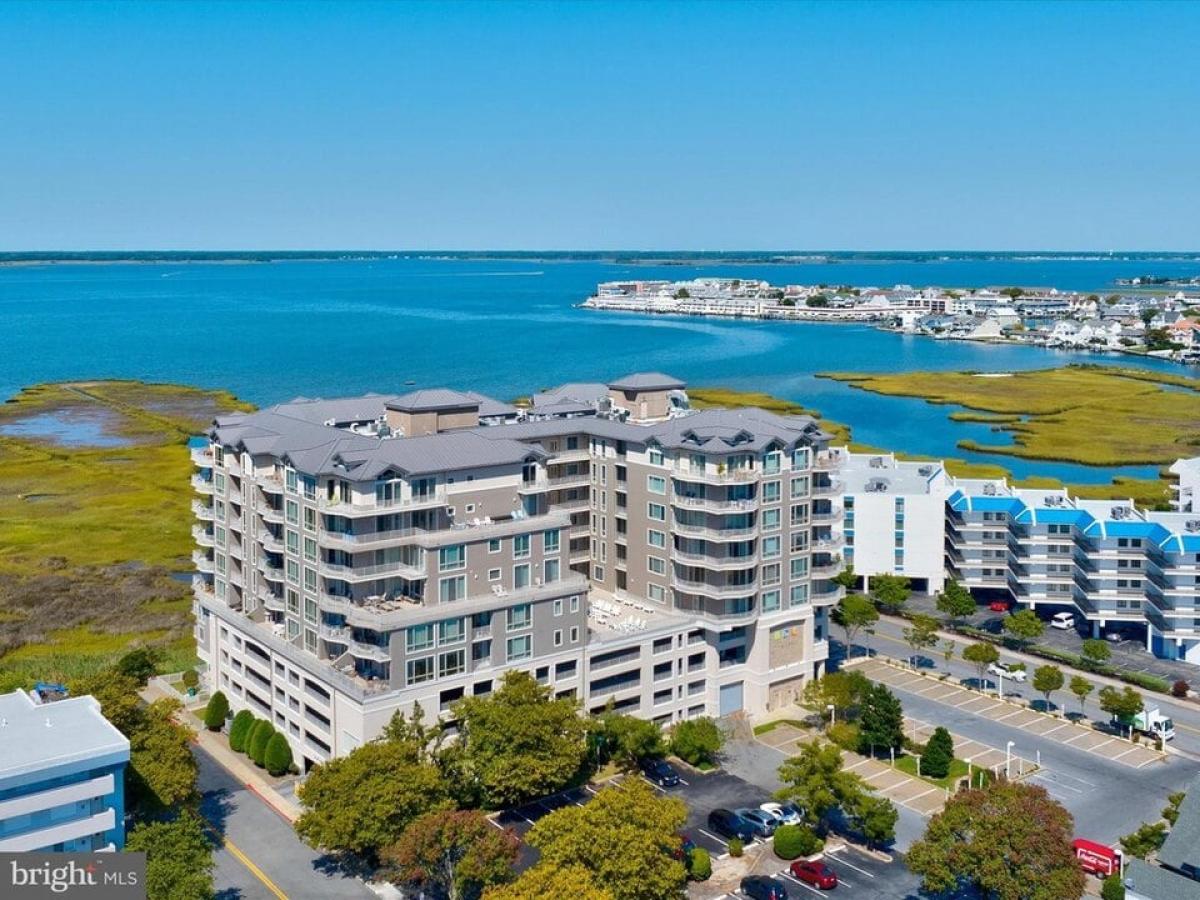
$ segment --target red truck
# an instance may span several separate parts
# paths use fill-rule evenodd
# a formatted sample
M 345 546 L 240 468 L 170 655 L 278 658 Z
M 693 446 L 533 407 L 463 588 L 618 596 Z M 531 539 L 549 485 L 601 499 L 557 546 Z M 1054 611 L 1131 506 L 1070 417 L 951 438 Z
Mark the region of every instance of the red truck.
M 1121 862 L 1121 853 L 1103 844 L 1079 838 L 1074 840 L 1073 845 L 1074 853 L 1084 871 L 1102 877 L 1106 877 L 1120 870 Z

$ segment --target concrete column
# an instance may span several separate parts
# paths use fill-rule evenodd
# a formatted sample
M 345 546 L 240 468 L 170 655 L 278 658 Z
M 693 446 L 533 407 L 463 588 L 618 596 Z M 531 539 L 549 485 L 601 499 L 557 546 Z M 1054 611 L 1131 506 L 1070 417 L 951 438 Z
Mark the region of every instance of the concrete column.
M 1101 637 L 1101 630 L 1102 626 L 1100 620 L 1092 620 L 1092 638 L 1097 639 Z

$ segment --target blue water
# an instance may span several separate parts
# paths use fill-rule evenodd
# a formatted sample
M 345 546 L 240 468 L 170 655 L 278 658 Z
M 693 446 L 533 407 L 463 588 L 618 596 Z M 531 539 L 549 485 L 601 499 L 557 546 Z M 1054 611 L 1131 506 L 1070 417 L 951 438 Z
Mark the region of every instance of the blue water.
M 976 286 L 1022 284 L 1105 291 L 1116 277 L 1144 274 L 1194 275 L 1200 266 L 1183 262 L 960 260 L 930 263 L 894 262 L 782 265 L 633 266 L 604 263 L 396 259 L 392 260 L 243 264 L 80 265 L 0 268 L 0 395 L 9 396 L 22 386 L 46 380 L 119 377 L 182 382 L 227 389 L 259 405 L 293 398 L 411 389 L 404 383 L 475 388 L 505 399 L 568 380 L 603 380 L 632 370 L 663 369 L 692 383 L 759 390 L 794 399 L 851 426 L 857 441 L 908 452 L 995 462 L 1019 475 L 1044 474 L 1076 481 L 1105 481 L 1117 472 L 1150 477 L 1155 467 L 1104 469 L 967 453 L 954 444 L 967 437 L 998 445 L 1007 439 L 985 425 L 948 421 L 948 409 L 912 399 L 879 397 L 813 376 L 828 370 L 1017 370 L 1084 362 L 1138 365 L 1178 373 L 1184 370 L 1171 363 L 1012 346 L 948 342 L 884 333 L 868 326 L 738 322 L 587 311 L 574 308 L 600 281 L 624 278 L 686 278 L 713 273 L 781 282 Z

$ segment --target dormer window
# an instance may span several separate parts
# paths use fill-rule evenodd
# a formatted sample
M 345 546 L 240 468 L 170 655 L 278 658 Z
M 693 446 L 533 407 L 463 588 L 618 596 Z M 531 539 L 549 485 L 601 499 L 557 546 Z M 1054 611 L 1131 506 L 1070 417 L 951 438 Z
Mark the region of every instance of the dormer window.
M 650 447 L 648 453 L 650 465 L 662 466 L 664 459 L 661 449 L 654 447 Z

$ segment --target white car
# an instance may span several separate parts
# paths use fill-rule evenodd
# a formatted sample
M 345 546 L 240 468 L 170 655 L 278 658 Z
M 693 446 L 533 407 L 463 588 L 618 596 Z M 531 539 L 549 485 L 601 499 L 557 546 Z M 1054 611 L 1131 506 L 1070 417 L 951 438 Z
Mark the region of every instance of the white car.
M 1071 630 L 1075 628 L 1075 614 L 1068 612 L 1061 612 L 1054 615 L 1050 621 L 1050 627 L 1061 630 Z
M 793 803 L 784 803 L 768 802 L 760 805 L 759 809 L 774 818 L 779 825 L 788 824 L 800 824 L 802 820 L 800 809 Z
M 1025 670 L 1015 668 L 1011 669 L 1002 664 L 996 663 L 989 664 L 987 671 L 989 674 L 1010 679 L 1019 683 L 1025 683 L 1027 676 Z

